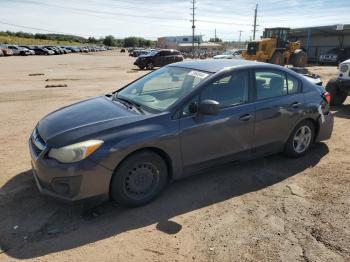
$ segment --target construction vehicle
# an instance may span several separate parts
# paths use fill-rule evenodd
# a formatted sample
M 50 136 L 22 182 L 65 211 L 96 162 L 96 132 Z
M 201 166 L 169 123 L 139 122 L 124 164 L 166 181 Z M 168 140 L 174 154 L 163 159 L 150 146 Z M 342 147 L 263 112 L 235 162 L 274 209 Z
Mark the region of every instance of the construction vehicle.
M 334 106 L 342 105 L 350 94 L 350 59 L 343 62 L 339 65 L 339 71 L 338 76 L 339 77 L 330 79 L 326 86 L 326 91 L 330 93 L 331 97 L 331 99 L 330 104 Z
M 242 53 L 242 57 L 247 60 L 253 60 L 275 64 L 283 66 L 286 64 L 291 64 L 296 67 L 305 67 L 307 64 L 307 55 L 305 51 L 301 47 L 300 42 L 294 42 L 288 41 L 288 37 L 290 28 L 285 28 L 279 27 L 277 28 L 266 28 L 263 35 L 262 39 L 250 42 L 248 44 L 247 50 Z

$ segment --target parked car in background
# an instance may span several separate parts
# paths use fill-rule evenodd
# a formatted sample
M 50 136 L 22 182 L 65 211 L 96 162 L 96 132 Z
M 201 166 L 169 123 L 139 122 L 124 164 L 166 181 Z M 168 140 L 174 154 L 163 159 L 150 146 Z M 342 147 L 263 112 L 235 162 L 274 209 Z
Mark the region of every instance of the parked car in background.
M 147 54 L 149 52 L 144 49 L 135 49 L 129 53 L 129 56 L 136 57 L 137 57 L 143 54 Z
M 69 50 L 73 53 L 79 53 L 80 51 L 79 47 L 73 46 L 66 46 L 65 48 Z
M 33 49 L 36 55 L 54 55 L 55 53 L 54 51 L 47 49 L 43 47 L 36 46 L 34 47 L 33 48 Z
M 13 51 L 10 49 L 9 49 L 7 45 L 0 45 L 0 49 L 1 49 L 5 57 L 6 56 L 11 56 L 13 55 Z
M 33 174 L 40 192 L 63 200 L 73 201 L 95 197 L 110 198 L 118 203 L 129 206 L 140 206 L 152 201 L 164 188 L 169 181 L 176 180 L 201 171 L 205 168 L 231 161 L 258 157 L 280 152 L 292 158 L 301 157 L 306 154 L 313 143 L 330 139 L 333 127 L 333 119 L 329 104 L 330 96 L 323 88 L 308 81 L 302 76 L 286 68 L 275 65 L 242 60 L 222 60 L 187 61 L 166 66 L 147 75 L 110 94 L 93 98 L 62 108 L 51 113 L 38 122 L 29 139 L 29 144 Z
M 328 64 L 332 64 L 337 65 L 342 62 L 348 59 L 350 59 L 350 48 L 335 48 L 331 49 L 325 53 L 320 55 L 319 60 L 319 64 L 321 65 Z
M 8 48 L 12 50 L 14 55 L 19 55 L 24 56 L 31 55 L 32 53 L 29 49 L 25 48 L 15 45 L 8 45 L 7 44 Z
M 241 56 L 240 56 L 242 52 L 242 50 L 232 49 L 234 50 L 229 50 L 220 55 L 217 55 L 212 58 L 216 59 L 228 59 L 241 58 Z
M 326 90 L 331 94 L 331 105 L 337 106 L 343 104 L 348 96 L 350 95 L 350 59 L 347 60 L 342 62 L 339 66 L 339 69 L 338 76 L 339 77 L 330 79 L 326 86 Z
M 164 49 L 160 50 L 155 50 L 147 54 L 139 56 L 133 64 L 137 66 L 141 69 L 148 68 L 146 69 L 153 70 L 155 66 L 156 67 L 160 67 L 173 63 L 180 62 L 184 60 L 184 58 L 180 52 L 176 50 L 170 49 Z
M 63 50 L 64 54 L 68 54 L 72 52 L 71 50 L 63 46 L 59 47 Z
M 29 51 L 29 55 L 35 55 L 35 50 L 34 52 L 33 47 L 20 45 L 19 47 L 27 51 L 28 53 Z
M 45 47 L 45 49 L 53 51 L 55 55 L 59 55 L 63 53 L 63 52 L 60 51 L 57 47 L 53 46 L 43 46 L 44 49 Z

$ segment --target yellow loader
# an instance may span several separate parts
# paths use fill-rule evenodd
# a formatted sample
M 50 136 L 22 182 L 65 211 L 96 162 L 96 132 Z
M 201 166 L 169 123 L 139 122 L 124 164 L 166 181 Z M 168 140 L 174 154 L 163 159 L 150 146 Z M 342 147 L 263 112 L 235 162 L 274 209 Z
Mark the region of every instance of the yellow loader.
M 307 55 L 305 51 L 301 47 L 300 42 L 292 42 L 288 41 L 288 35 L 291 28 L 266 28 L 263 35 L 262 39 L 254 41 L 248 43 L 248 46 L 247 50 L 242 52 L 242 57 L 247 60 L 253 60 L 275 64 L 283 66 L 286 64 L 291 64 L 295 67 L 305 67 L 307 64 Z

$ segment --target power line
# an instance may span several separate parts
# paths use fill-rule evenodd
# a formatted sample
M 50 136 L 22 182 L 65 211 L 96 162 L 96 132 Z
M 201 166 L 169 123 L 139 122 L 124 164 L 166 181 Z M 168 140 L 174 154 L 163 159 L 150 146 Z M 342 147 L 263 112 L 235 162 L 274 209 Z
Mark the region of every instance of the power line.
M 32 0 L 34 1 L 27 2 L 25 3 L 40 5 L 57 8 L 73 11 L 78 11 L 80 12 L 91 13 L 108 15 L 117 16 L 132 17 L 150 19 L 160 20 L 177 21 L 187 21 L 186 19 L 182 18 L 158 17 L 160 16 L 145 15 L 127 14 L 119 12 L 111 11 L 107 11 L 92 9 L 76 7 L 69 6 L 69 7 L 46 3 L 36 1 Z M 237 23 L 231 22 L 226 22 L 218 20 L 205 19 L 197 20 L 199 22 L 212 24 L 213 23 L 227 25 L 250 25 L 248 24 Z M 128 10 L 133 10 L 136 9 L 132 7 L 128 8 L 120 6 L 118 7 Z
M 31 1 L 27 3 L 29 3 L 51 7 L 63 9 L 68 10 L 82 11 L 83 12 L 100 14 L 104 14 L 116 16 L 132 17 L 139 18 L 151 19 L 162 20 L 181 21 L 186 21 L 186 19 L 178 18 L 161 17 L 148 15 L 150 16 L 145 15 L 127 14 L 121 12 L 109 11 L 105 11 L 93 9 L 84 8 L 80 8 L 69 6 L 69 7 L 46 3 L 35 1 Z M 129 9 L 133 11 L 133 8 Z
M 21 28 L 29 29 L 39 31 L 50 33 L 61 34 L 67 35 L 71 35 L 83 37 L 89 37 L 91 36 L 85 35 L 83 35 L 68 33 L 56 31 L 40 28 L 32 27 L 21 25 L 10 23 L 4 21 L 0 21 L 0 24 L 8 25 Z

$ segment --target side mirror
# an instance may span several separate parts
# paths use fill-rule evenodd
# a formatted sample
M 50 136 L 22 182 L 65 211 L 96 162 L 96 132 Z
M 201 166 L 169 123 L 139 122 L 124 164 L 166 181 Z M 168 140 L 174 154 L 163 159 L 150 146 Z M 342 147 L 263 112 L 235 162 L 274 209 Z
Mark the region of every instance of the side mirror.
M 202 101 L 198 108 L 198 113 L 205 115 L 217 115 L 219 112 L 219 102 L 212 100 L 205 100 L 203 101 Z

